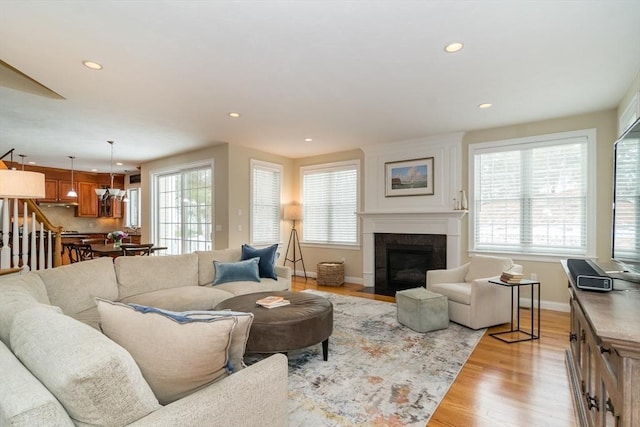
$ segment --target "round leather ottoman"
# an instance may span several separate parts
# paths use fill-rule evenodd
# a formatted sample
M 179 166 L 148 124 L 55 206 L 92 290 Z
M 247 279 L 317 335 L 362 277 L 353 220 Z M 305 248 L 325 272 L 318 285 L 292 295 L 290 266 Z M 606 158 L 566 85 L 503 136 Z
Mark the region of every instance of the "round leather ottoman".
M 281 292 L 268 292 L 254 293 L 233 297 L 222 302 L 216 306 L 214 310 L 222 310 L 227 309 L 243 312 L 250 312 L 254 314 L 254 319 L 250 330 L 245 353 L 282 353 L 307 347 L 322 342 L 324 361 L 328 360 L 328 340 L 333 330 L 333 306 L 329 300 L 309 293 L 299 292 L 279 291 Z M 270 295 L 281 296 L 290 301 L 290 305 L 270 309 L 257 305 L 255 301 Z

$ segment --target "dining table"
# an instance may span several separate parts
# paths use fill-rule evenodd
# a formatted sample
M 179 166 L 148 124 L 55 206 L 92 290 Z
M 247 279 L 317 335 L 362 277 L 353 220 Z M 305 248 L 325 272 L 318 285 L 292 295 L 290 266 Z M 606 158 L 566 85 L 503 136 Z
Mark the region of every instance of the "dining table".
M 167 247 L 163 246 L 157 246 L 150 244 L 144 244 L 124 243 L 119 246 L 115 246 L 112 244 L 91 244 L 91 248 L 94 256 L 107 256 L 116 257 L 124 255 L 123 247 L 131 247 L 136 248 L 141 247 L 150 246 L 150 250 L 151 254 L 155 253 L 155 252 L 168 249 Z

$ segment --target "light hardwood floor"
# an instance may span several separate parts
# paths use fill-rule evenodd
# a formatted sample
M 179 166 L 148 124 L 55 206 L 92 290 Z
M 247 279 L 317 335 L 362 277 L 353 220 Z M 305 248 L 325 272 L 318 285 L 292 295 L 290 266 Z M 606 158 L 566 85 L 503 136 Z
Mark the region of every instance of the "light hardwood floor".
M 568 379 L 564 364 L 564 352 L 568 345 L 569 313 L 541 310 L 541 339 L 532 341 L 508 344 L 489 336 L 488 333 L 504 329 L 500 326 L 492 328 L 484 335 L 429 422 L 428 427 L 441 426 L 461 427 L 470 426 L 486 426 L 561 427 L 578 425 L 570 395 Z M 292 290 L 297 291 L 312 289 L 390 302 L 396 302 L 393 297 L 360 292 L 364 287 L 354 284 L 345 284 L 339 287 L 318 286 L 313 278 L 293 277 Z M 523 308 L 522 315 L 523 327 L 529 326 L 526 319 L 531 313 Z

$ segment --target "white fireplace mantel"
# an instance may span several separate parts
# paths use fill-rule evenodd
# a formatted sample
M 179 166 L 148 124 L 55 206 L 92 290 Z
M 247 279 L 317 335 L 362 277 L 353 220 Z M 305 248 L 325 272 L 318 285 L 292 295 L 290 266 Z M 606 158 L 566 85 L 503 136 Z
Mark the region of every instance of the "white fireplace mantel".
M 461 238 L 462 220 L 467 211 L 462 210 L 424 210 L 422 211 L 379 211 L 359 212 L 358 216 L 362 219 L 363 247 L 363 285 L 368 286 L 374 286 L 375 280 L 374 250 L 375 252 L 374 234 L 381 233 L 426 234 L 439 234 L 447 236 L 447 269 L 460 265 L 461 255 Z

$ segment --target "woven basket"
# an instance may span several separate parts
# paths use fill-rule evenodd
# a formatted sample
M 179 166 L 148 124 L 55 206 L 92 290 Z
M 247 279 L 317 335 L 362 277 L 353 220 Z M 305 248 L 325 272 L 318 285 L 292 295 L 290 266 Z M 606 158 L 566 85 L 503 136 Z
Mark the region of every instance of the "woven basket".
M 341 286 L 344 282 L 344 262 L 321 262 L 317 264 L 317 285 L 334 286 Z

